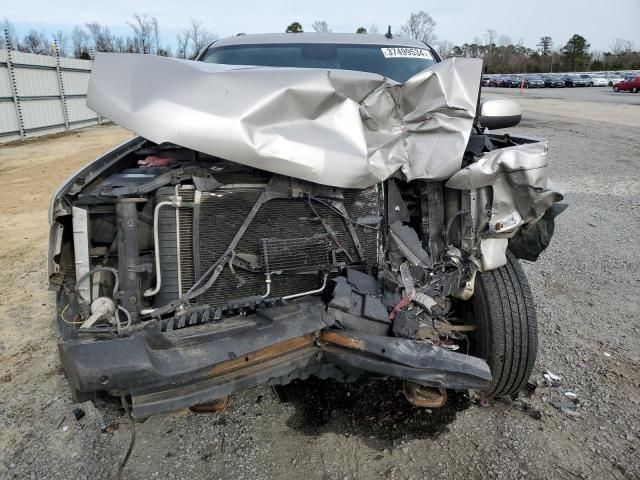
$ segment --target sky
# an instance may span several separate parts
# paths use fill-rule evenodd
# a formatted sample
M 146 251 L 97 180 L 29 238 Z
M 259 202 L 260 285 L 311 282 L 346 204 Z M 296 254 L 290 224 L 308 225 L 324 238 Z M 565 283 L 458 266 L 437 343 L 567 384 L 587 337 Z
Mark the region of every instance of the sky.
M 591 1 L 587 0 L 537 0 L 530 2 L 485 0 L 423 1 L 407 0 L 382 1 L 366 0 L 326 0 L 312 1 L 272 0 L 201 1 L 193 0 L 108 0 L 99 2 L 90 0 L 0 0 L 0 19 L 6 18 L 15 24 L 20 35 L 32 28 L 50 33 L 59 29 L 71 30 L 73 26 L 95 21 L 108 26 L 115 35 L 130 35 L 126 22 L 135 14 L 147 14 L 158 18 L 163 43 L 174 46 L 176 34 L 185 28 L 191 17 L 201 20 L 208 29 L 220 37 L 243 33 L 282 32 L 292 21 L 299 21 L 306 31 L 313 31 L 311 25 L 316 20 L 326 20 L 333 32 L 354 32 L 360 26 L 368 27 L 375 22 L 382 34 L 390 24 L 393 31 L 397 31 L 413 11 L 427 11 L 436 21 L 435 32 L 438 38 L 458 44 L 473 42 L 475 37 L 482 39 L 487 29 L 493 29 L 499 35 L 507 35 L 516 43 L 521 40 L 525 46 L 535 48 L 540 36 L 547 35 L 552 37 L 555 49 L 561 47 L 576 32 L 588 39 L 592 51 L 608 51 L 616 37 L 631 41 L 640 49 L 640 0 Z

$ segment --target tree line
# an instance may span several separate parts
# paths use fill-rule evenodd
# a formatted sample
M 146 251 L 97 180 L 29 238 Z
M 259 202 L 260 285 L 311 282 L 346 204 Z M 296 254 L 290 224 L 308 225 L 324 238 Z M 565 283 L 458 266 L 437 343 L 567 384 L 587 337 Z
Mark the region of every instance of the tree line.
M 522 40 L 514 43 L 508 35 L 499 35 L 494 29 L 488 29 L 483 36 L 474 38 L 473 42 L 456 45 L 449 41 L 440 39 L 435 34 L 436 22 L 426 11 L 412 12 L 394 35 L 423 41 L 434 47 L 443 58 L 454 57 L 483 58 L 485 73 L 559 72 L 640 69 L 640 52 L 631 41 L 617 38 L 608 51 L 591 51 L 587 39 L 579 34 L 575 34 L 564 43 L 556 45 L 550 36 L 541 36 L 535 48 L 524 46 Z M 126 36 L 112 34 L 109 27 L 93 22 L 74 27 L 70 32 L 60 30 L 52 34 L 31 30 L 20 39 L 13 24 L 7 18 L 0 25 L 6 32 L 6 41 L 12 49 L 39 54 L 58 54 L 77 58 L 90 59 L 94 52 L 140 53 L 191 59 L 204 47 L 217 38 L 200 20 L 192 18 L 187 27 L 177 35 L 173 45 L 161 44 L 159 23 L 156 17 L 143 14 L 134 16 L 127 24 L 132 31 Z M 312 22 L 311 29 L 316 32 L 332 32 L 325 19 Z M 380 34 L 377 24 L 372 24 L 368 27 L 359 26 L 354 33 L 363 34 Z M 294 21 L 283 30 L 289 33 L 302 33 L 305 29 L 300 22 Z
M 123 36 L 113 34 L 109 27 L 95 22 L 87 23 L 82 26 L 75 26 L 70 32 L 62 30 L 49 34 L 32 29 L 21 38 L 17 35 L 15 27 L 7 18 L 0 25 L 0 29 L 5 31 L 4 43 L 12 49 L 24 52 L 47 55 L 55 55 L 56 51 L 60 56 L 91 60 L 94 52 L 136 53 L 166 56 L 174 56 L 178 58 L 192 58 L 205 46 L 217 38 L 199 20 L 192 18 L 186 28 L 176 36 L 175 52 L 170 44 L 161 45 L 159 23 L 156 17 L 143 14 L 134 16 L 127 24 L 131 31 L 130 35 Z
M 554 44 L 551 36 L 542 36 L 534 49 L 523 45 L 521 41 L 515 44 L 506 36 L 497 37 L 495 31 L 488 30 L 483 41 L 476 38 L 473 42 L 455 46 L 450 44 L 438 50 L 442 56 L 474 57 L 483 59 L 485 73 L 511 73 L 534 72 L 538 73 L 625 70 L 640 69 L 640 51 L 635 49 L 631 41 L 620 39 L 615 40 L 609 51 L 590 51 L 590 45 L 585 37 L 579 34 L 575 34 L 558 48 L 554 48 Z

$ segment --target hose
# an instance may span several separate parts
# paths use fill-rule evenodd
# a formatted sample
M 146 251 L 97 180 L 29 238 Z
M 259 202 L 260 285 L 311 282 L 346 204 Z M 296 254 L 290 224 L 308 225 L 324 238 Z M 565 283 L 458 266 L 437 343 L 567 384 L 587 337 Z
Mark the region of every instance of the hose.
M 125 411 L 125 414 L 129 422 L 131 430 L 130 442 L 125 456 L 118 466 L 117 479 L 120 480 L 123 478 L 124 469 L 128 461 L 133 449 L 135 442 L 136 437 L 136 433 L 135 424 L 131 415 L 124 393 L 123 392 L 120 396 L 123 407 Z
M 154 251 L 155 261 L 156 283 L 156 287 L 147 290 L 142 294 L 146 297 L 154 296 L 160 291 L 162 279 L 161 278 L 160 258 L 159 239 L 159 211 L 164 206 L 173 206 L 175 202 L 169 201 L 162 201 L 155 206 L 153 223 L 154 225 Z
M 118 272 L 115 268 L 102 266 L 98 266 L 90 270 L 78 278 L 74 287 L 74 291 L 82 298 L 79 293 L 79 284 L 87 278 L 97 272 L 106 271 L 112 273 L 114 276 L 114 286 L 112 296 L 114 299 L 119 286 L 119 276 Z
M 317 294 L 315 293 L 320 293 L 326 288 L 328 276 L 328 272 L 324 276 L 323 285 L 319 288 L 314 290 L 298 293 L 285 296 L 282 297 L 283 300 L 288 300 L 308 295 Z

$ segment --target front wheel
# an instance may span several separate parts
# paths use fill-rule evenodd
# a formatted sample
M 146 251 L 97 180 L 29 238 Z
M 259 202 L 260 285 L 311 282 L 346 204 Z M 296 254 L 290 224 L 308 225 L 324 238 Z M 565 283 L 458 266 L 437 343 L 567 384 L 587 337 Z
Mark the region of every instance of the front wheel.
M 613 88 L 614 93 L 615 92 L 619 92 L 619 87 L 615 86 Z
M 477 274 L 475 282 L 475 294 L 470 302 L 476 326 L 476 332 L 472 340 L 472 354 L 486 360 L 490 367 L 492 375 L 491 386 L 481 394 L 487 397 L 495 397 L 513 395 L 525 387 L 535 363 L 537 351 L 537 319 L 532 294 L 524 272 L 519 262 L 511 253 L 507 251 L 507 264 L 499 268 Z
M 638 92 L 638 88 L 637 87 L 633 87 L 631 91 L 633 92 L 631 93 L 636 93 Z

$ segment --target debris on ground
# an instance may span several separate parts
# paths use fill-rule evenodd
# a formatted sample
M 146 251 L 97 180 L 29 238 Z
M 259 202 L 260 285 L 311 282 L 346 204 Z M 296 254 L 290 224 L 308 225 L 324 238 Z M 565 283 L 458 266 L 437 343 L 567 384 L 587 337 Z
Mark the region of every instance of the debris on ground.
M 537 385 L 533 383 L 529 382 L 528 382 L 525 387 L 524 391 L 522 393 L 525 397 L 530 398 L 535 392 L 537 388 Z
M 75 408 L 72 412 L 77 422 L 78 421 L 81 419 L 85 416 L 85 412 L 83 409 L 79 408 Z
M 557 387 L 561 385 L 560 381 L 561 377 L 555 374 L 548 370 L 547 370 L 543 376 L 546 381 L 548 386 L 555 387 Z
M 569 399 L 557 400 L 551 400 L 550 403 L 557 409 L 570 416 L 579 416 L 580 414 L 578 410 L 580 406 L 579 400 L 577 398 L 573 399 L 567 398 Z

